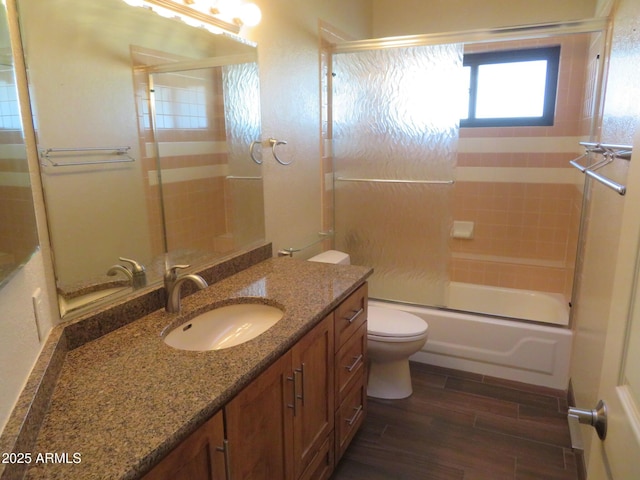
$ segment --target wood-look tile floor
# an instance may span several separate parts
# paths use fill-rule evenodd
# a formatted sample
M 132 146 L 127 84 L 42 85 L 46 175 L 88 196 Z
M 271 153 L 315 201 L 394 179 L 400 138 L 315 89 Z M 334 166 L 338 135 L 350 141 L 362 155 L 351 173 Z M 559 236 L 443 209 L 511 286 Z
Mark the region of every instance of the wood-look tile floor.
M 407 399 L 391 401 L 368 399 L 368 417 L 337 467 L 331 480 L 387 480 L 391 479 L 442 480 L 577 480 L 580 461 L 572 451 L 566 417 L 567 403 L 564 392 L 411 362 L 414 393 Z

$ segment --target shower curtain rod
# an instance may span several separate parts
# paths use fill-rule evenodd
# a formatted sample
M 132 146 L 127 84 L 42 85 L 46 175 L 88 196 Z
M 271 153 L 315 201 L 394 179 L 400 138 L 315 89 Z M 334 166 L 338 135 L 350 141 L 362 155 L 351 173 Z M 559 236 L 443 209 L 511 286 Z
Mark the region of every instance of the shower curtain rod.
M 464 43 L 468 44 L 515 40 L 526 38 L 536 38 L 575 33 L 590 33 L 605 30 L 607 23 L 607 18 L 592 18 L 582 20 L 541 24 L 524 25 L 491 29 L 483 29 L 464 31 L 402 36 L 341 42 L 333 45 L 333 53 L 350 53 L 359 51 L 374 50 L 389 48 L 411 47 L 455 43 Z

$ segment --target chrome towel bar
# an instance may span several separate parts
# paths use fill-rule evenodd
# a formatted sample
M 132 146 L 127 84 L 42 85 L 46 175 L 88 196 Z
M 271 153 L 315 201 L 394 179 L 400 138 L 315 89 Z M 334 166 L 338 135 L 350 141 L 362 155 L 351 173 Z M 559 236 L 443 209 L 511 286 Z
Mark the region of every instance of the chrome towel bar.
M 602 144 L 600 143 L 580 142 L 580 145 L 585 146 L 586 152 L 575 159 L 569 161 L 570 164 L 590 177 L 593 178 L 621 195 L 625 195 L 626 191 L 626 186 L 616 182 L 601 174 L 595 171 L 614 161 L 616 159 L 622 159 L 630 161 L 632 153 L 632 147 L 627 145 Z M 591 154 L 600 154 L 604 156 L 601 160 L 590 166 L 581 165 L 578 161 L 586 157 Z
M 136 161 L 128 153 L 131 147 L 126 146 L 120 147 L 97 147 L 75 148 L 49 148 L 40 151 L 40 157 L 48 162 L 48 164 L 40 162 L 44 166 L 51 166 L 58 167 L 84 165 L 115 163 L 126 163 Z M 86 160 L 75 162 L 58 162 L 53 160 L 54 158 L 67 157 L 78 157 L 98 154 L 107 155 L 112 151 L 111 155 L 118 157 L 98 160 Z

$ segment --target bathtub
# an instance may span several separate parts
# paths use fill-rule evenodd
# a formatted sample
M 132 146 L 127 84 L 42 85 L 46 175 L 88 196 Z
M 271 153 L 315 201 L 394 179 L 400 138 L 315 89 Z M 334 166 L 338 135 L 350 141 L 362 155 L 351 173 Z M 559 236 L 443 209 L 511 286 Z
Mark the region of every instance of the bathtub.
M 457 282 L 450 282 L 449 286 L 447 306 L 451 309 L 470 312 L 487 313 L 504 317 L 522 319 L 557 325 L 567 326 L 569 322 L 569 309 L 568 304 L 563 295 L 543 292 L 480 285 Z
M 374 300 L 370 300 L 370 305 L 400 309 L 421 317 L 429 324 L 429 337 L 423 349 L 410 358 L 414 361 L 557 389 L 566 390 L 568 386 L 572 333 L 570 329 L 561 326 L 506 319 L 471 313 Z M 461 297 L 460 301 L 473 302 L 473 296 L 465 300 L 463 293 L 473 289 L 463 284 L 454 286 L 451 293 L 451 300 Z M 488 291 L 481 289 L 480 293 L 474 292 L 483 302 Z M 515 302 L 521 306 L 531 303 L 522 299 Z M 510 308 L 505 311 L 505 316 L 516 316 Z M 564 302 L 551 295 L 551 300 L 557 300 L 561 307 Z M 556 301 L 548 301 L 549 305 L 557 307 Z M 552 323 L 567 325 L 567 320 Z M 529 292 L 525 292 L 524 298 L 531 299 Z M 557 308 L 550 308 L 550 312 L 557 314 Z M 539 312 L 546 310 L 537 306 L 535 310 Z M 568 315 L 567 308 L 558 310 Z M 508 292 L 514 301 L 515 292 Z M 519 316 L 526 316 L 521 311 Z M 462 306 L 461 302 L 455 308 Z

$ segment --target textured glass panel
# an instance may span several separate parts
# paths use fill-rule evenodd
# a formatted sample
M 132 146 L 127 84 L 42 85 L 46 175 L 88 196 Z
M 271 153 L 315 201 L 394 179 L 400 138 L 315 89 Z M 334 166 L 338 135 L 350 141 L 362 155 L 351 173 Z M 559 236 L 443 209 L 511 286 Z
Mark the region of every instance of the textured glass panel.
M 375 272 L 370 283 L 371 297 L 435 305 L 443 305 L 448 279 L 448 239 L 452 221 L 450 209 L 451 185 L 416 183 L 383 183 L 375 180 L 447 181 L 453 179 L 456 157 L 460 103 L 464 98 L 464 79 L 462 63 L 462 45 L 439 45 L 338 54 L 334 58 L 333 100 L 336 215 L 336 247 L 352 254 L 353 263 L 374 266 Z
M 249 151 L 252 142 L 261 140 L 261 122 L 258 66 L 256 62 L 224 66 L 223 71 L 223 85 L 229 169 L 227 180 L 227 188 L 232 229 L 237 246 L 244 246 L 256 241 L 264 239 L 265 234 L 262 171 L 261 167 L 250 158 Z M 257 160 L 261 161 L 260 147 L 256 147 L 254 154 Z

